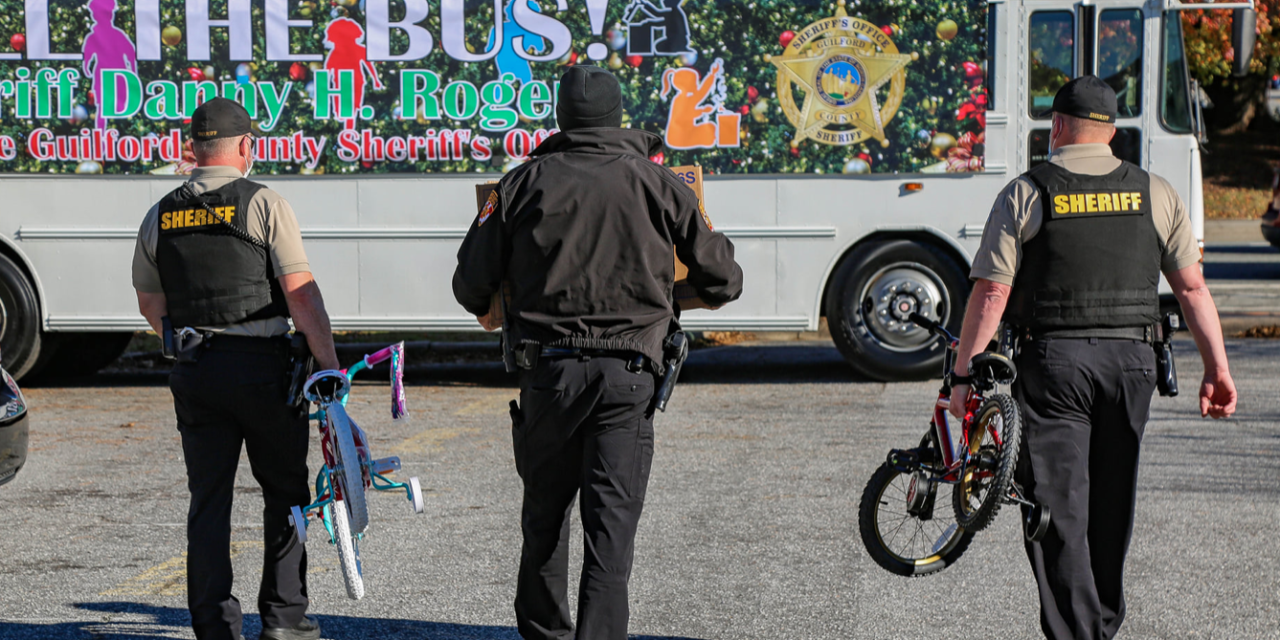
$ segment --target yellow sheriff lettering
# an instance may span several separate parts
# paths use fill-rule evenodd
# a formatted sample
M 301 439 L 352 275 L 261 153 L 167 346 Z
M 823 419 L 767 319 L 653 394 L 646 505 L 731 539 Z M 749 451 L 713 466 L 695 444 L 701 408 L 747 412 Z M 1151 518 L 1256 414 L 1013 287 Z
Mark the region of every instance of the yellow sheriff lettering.
M 1098 211 L 1103 212 L 1110 212 L 1114 210 L 1112 203 L 1112 194 L 1108 193 L 1101 193 L 1097 195 L 1098 201 Z
M 1080 213 L 1084 211 L 1085 204 L 1084 202 L 1084 194 L 1070 194 L 1069 197 L 1071 213 Z
M 1055 214 L 1066 214 L 1070 212 L 1070 206 L 1068 196 L 1059 194 L 1059 195 L 1054 196 L 1053 201 Z
M 161 230 L 168 230 L 170 227 L 170 223 L 171 215 L 168 211 L 161 214 L 160 227 Z
M 1132 203 L 1132 211 L 1139 211 L 1141 207 L 1142 197 L 1140 192 L 1134 192 L 1130 194 L 1130 199 Z
M 1131 194 L 1126 192 L 1122 192 L 1117 194 L 1119 201 L 1119 205 L 1118 209 L 1122 211 L 1127 211 L 1130 207 L 1130 200 Z
M 1085 200 L 1086 206 L 1085 211 L 1091 213 L 1098 211 L 1097 202 L 1097 194 L 1091 193 L 1085 195 Z

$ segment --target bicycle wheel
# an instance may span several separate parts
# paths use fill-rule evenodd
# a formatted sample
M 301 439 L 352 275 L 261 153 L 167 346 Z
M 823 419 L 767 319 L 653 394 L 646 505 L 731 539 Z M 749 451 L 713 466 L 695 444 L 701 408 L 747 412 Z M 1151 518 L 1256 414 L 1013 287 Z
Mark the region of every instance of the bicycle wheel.
M 329 430 L 335 445 L 333 452 L 337 458 L 336 462 L 342 472 L 334 475 L 335 482 L 339 484 L 341 493 L 348 510 L 351 529 L 356 533 L 364 533 L 368 527 L 369 521 L 361 461 L 354 442 L 352 424 L 343 407 L 336 402 L 325 410 L 330 423 Z
M 364 596 L 364 588 L 357 539 L 351 529 L 347 515 L 347 509 L 342 500 L 336 500 L 326 508 L 330 509 L 335 541 L 338 549 L 341 571 L 343 575 L 346 590 L 348 595 L 351 599 L 358 600 Z
M 953 490 L 953 505 L 956 521 L 968 530 L 975 532 L 985 529 L 994 519 L 1004 498 L 1008 495 L 1017 461 L 1021 435 L 1021 422 L 1016 403 L 1008 394 L 997 394 L 990 397 L 981 407 L 968 428 L 968 447 L 960 478 Z
M 899 576 L 920 577 L 935 573 L 955 563 L 968 547 L 974 535 L 948 518 L 922 517 L 909 512 L 909 502 L 913 494 L 912 480 L 914 474 L 902 472 L 884 463 L 873 475 L 864 489 L 859 509 L 859 526 L 861 537 L 870 557 L 881 567 Z M 925 513 L 933 512 L 932 503 L 924 508 Z M 931 503 L 935 499 L 931 495 L 927 500 Z M 935 512 L 929 515 L 942 515 Z

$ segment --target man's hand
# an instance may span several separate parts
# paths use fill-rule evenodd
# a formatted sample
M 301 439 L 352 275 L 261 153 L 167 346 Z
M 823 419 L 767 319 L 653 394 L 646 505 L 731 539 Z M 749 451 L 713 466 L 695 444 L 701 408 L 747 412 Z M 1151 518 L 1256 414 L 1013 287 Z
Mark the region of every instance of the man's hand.
M 502 325 L 494 321 L 492 311 L 482 316 L 476 316 L 477 320 L 484 330 L 490 332 L 501 329 Z
M 1233 380 L 1227 371 L 1215 374 L 1206 373 L 1203 379 L 1200 391 L 1200 408 L 1202 417 L 1210 416 L 1216 419 L 1229 417 L 1235 412 L 1237 400 L 1237 393 Z
M 960 384 L 953 386 L 950 400 L 949 411 L 952 415 L 958 419 L 963 420 L 966 413 L 966 407 L 970 389 L 969 385 Z

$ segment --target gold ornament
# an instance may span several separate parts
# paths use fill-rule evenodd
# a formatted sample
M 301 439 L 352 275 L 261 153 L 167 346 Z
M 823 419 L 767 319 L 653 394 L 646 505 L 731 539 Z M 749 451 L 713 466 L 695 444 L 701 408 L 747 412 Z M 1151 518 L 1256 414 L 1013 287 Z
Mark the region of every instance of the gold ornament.
M 852 158 L 845 163 L 842 170 L 844 174 L 867 174 L 871 173 L 871 167 L 866 161 L 860 158 Z
M 955 38 L 958 32 L 958 25 L 954 20 L 949 19 L 939 22 L 936 28 L 936 35 L 940 40 L 949 41 Z
M 622 68 L 625 63 L 617 53 L 613 53 L 608 60 L 608 64 L 609 68 L 616 71 Z
M 163 43 L 169 46 L 176 46 L 182 41 L 182 32 L 178 27 L 170 25 L 164 28 L 161 35 Z
M 769 101 L 767 99 L 761 98 L 752 106 L 750 111 L 752 119 L 756 122 L 761 123 L 767 122 L 768 118 Z
M 102 166 L 96 161 L 89 160 L 79 163 L 75 171 L 78 174 L 101 174 L 103 171 Z
M 947 133 L 940 132 L 935 135 L 930 144 L 930 152 L 936 158 L 940 159 L 945 159 L 949 150 L 956 145 L 957 142 L 955 137 Z
M 778 98 L 785 116 L 796 128 L 795 143 L 809 138 L 824 144 L 841 146 L 860 143 L 868 139 L 885 140 L 885 128 L 901 106 L 905 90 L 906 66 L 911 60 L 909 55 L 901 54 L 891 38 L 880 27 L 859 18 L 849 17 L 841 0 L 834 16 L 795 30 L 796 35 L 781 55 L 771 56 L 770 61 L 777 69 Z M 795 94 L 798 89 L 803 95 L 803 104 L 798 104 Z M 889 92 L 884 97 L 878 94 L 887 84 Z

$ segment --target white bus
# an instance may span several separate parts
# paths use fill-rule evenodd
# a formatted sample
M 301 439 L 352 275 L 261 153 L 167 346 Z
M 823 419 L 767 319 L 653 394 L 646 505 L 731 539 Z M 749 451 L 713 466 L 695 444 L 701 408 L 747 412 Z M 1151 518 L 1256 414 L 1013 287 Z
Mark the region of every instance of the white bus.
M 16 375 L 94 371 L 120 354 L 133 331 L 145 330 L 130 283 L 130 261 L 141 216 L 189 170 L 183 121 L 199 101 L 217 92 L 247 103 L 260 130 L 255 178 L 284 195 L 297 211 L 314 273 L 321 284 L 335 330 L 479 330 L 477 323 L 454 302 L 450 284 L 457 247 L 476 213 L 474 185 L 497 178 L 552 132 L 555 82 L 566 65 L 595 61 L 616 70 L 627 92 L 628 124 L 664 136 L 666 165 L 703 165 L 706 207 L 715 227 L 732 238 L 746 277 L 743 297 L 723 310 L 686 312 L 681 322 L 690 330 L 813 331 L 825 316 L 836 344 L 855 370 L 882 381 L 934 375 L 940 356 L 936 342 L 904 318 L 916 310 L 958 329 L 969 287 L 966 273 L 994 196 L 1013 177 L 1047 158 L 1049 120 L 1038 117 L 1066 79 L 1093 72 L 1116 88 L 1120 104 L 1116 153 L 1169 180 L 1188 204 L 1197 237 L 1204 226 L 1196 106 L 1191 97 L 1179 12 L 1195 6 L 1170 0 L 1010 0 L 889 3 L 867 0 L 803 5 L 763 0 L 482 0 L 340 0 L 334 5 L 303 0 L 74 0 L 1 0 L 0 39 L 13 33 L 0 64 L 0 341 L 5 367 Z

